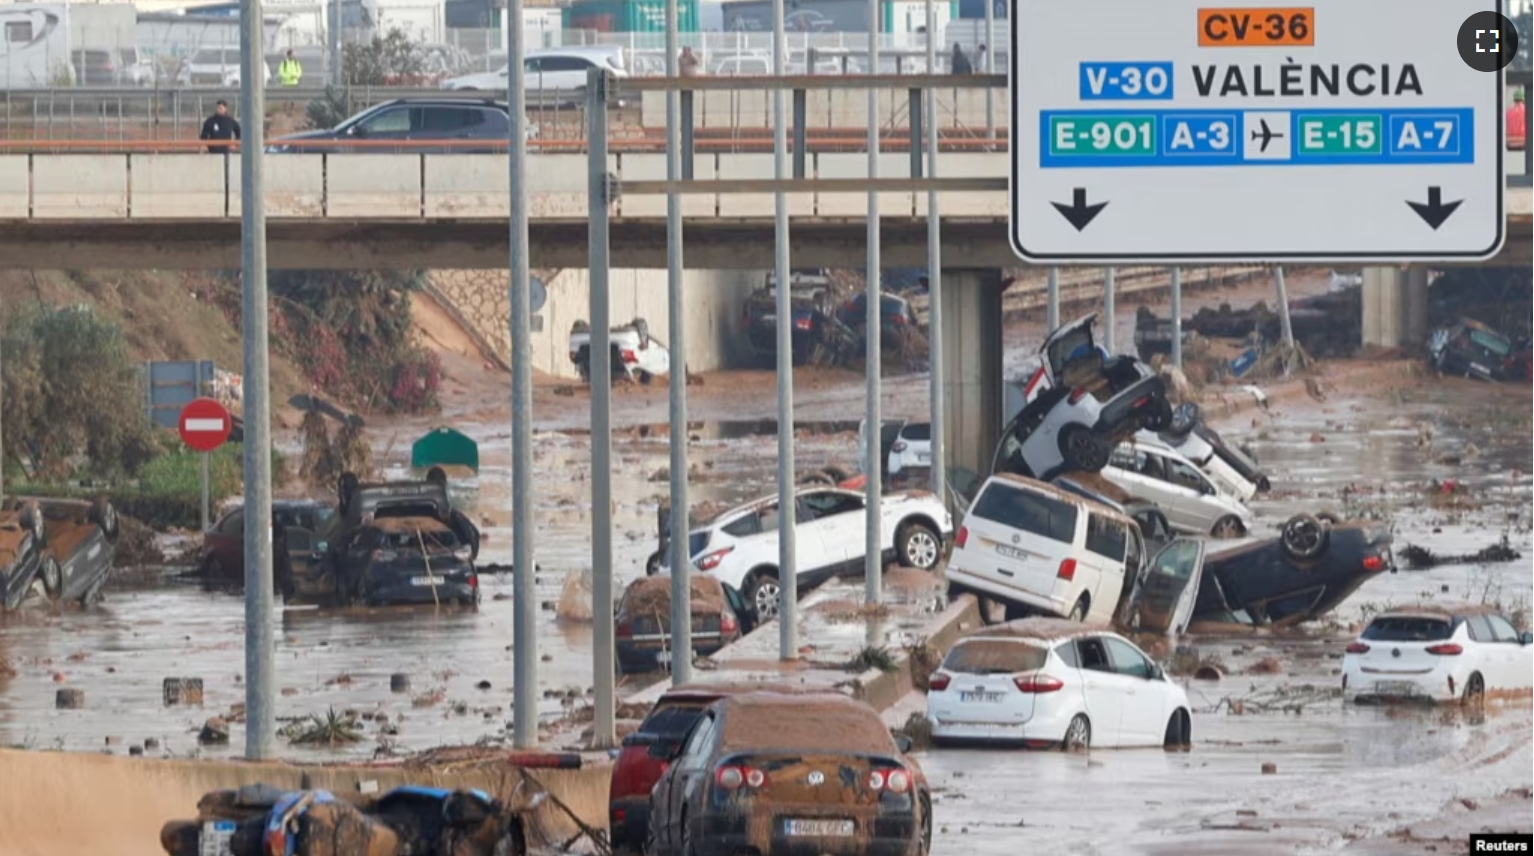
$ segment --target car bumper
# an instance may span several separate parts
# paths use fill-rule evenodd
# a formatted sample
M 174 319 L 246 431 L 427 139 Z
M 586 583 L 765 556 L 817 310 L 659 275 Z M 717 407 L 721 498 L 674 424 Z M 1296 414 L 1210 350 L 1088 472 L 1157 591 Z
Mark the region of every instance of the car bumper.
M 641 851 L 647 836 L 650 810 L 649 800 L 647 796 L 627 799 L 615 799 L 610 802 L 609 811 L 609 837 L 613 848 L 629 850 L 637 853 Z
M 1418 675 L 1365 674 L 1350 670 L 1346 675 L 1344 698 L 1362 704 L 1400 702 L 1437 703 L 1458 701 L 1463 690 L 1463 681 L 1456 680 L 1446 673 L 1436 672 Z
M 426 605 L 442 603 L 456 603 L 464 605 L 476 605 L 479 601 L 479 589 L 464 582 L 450 581 L 434 586 L 415 586 L 408 580 L 392 581 L 380 584 L 375 583 L 369 587 L 365 600 L 370 605 L 384 606 L 391 605 Z
M 790 810 L 784 814 L 774 814 L 766 824 L 749 814 L 728 812 L 707 813 L 689 821 L 694 856 L 738 856 L 742 853 L 753 852 L 775 856 L 908 856 L 917 852 L 920 833 L 915 813 L 911 811 L 883 811 L 853 810 L 846 813 L 807 812 L 796 813 Z M 786 821 L 790 818 L 820 819 L 846 818 L 850 815 L 857 827 L 854 835 L 842 837 L 790 836 L 786 834 Z
M 1036 593 L 1008 586 L 987 578 L 981 578 L 950 564 L 946 572 L 947 579 L 951 585 L 978 595 L 998 598 L 1014 602 L 1061 617 L 1068 615 L 1071 604 L 1065 598 L 1052 595 L 1048 596 L 1041 596 Z
M 1043 719 L 1035 717 L 1023 722 L 999 722 L 979 721 L 968 719 L 963 711 L 955 711 L 949 718 L 928 714 L 932 727 L 932 737 L 935 741 L 957 743 L 1058 744 L 1063 740 L 1069 724 L 1069 718 L 1061 720 L 1054 718 Z
M 669 646 L 656 643 L 636 643 L 628 641 L 621 641 L 615 644 L 615 652 L 619 671 L 626 674 L 637 674 L 663 669 L 671 662 L 671 650 Z M 696 656 L 713 656 L 728 643 L 718 638 L 711 638 L 703 640 L 694 640 L 693 649 Z

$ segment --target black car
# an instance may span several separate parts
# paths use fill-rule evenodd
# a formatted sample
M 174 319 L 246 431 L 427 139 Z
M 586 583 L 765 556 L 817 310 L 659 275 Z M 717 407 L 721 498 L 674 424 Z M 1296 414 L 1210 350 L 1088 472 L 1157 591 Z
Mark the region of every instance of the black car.
M 362 484 L 351 472 L 342 476 L 339 487 L 339 519 L 326 546 L 323 571 L 334 579 L 334 596 L 339 602 L 377 605 L 419 603 L 478 603 L 480 593 L 474 563 L 478 556 L 480 535 L 478 528 L 449 501 L 446 480 L 440 468 L 434 468 L 426 481 Z
M 412 153 L 491 153 L 505 151 L 509 134 L 509 109 L 506 103 L 485 99 L 445 98 L 392 99 L 373 106 L 343 121 L 332 129 L 310 131 L 285 136 L 271 141 L 267 153 L 365 152 Z
M 119 526 L 116 510 L 105 499 L 92 502 L 49 499 L 12 499 L 0 511 L 0 591 L 5 609 L 18 607 L 35 581 L 40 580 L 47 598 L 55 602 L 75 601 L 86 607 L 95 604 L 112 571 Z
M 856 337 L 827 305 L 831 282 L 821 269 L 811 269 L 792 273 L 790 284 L 792 362 L 796 365 L 844 359 L 856 351 L 859 344 Z M 777 293 L 774 276 L 769 275 L 767 285 L 753 293 L 747 300 L 743 311 L 742 326 L 753 349 L 760 354 L 775 354 L 777 347 Z
M 1195 619 L 1253 624 L 1289 624 L 1312 619 L 1327 613 L 1374 576 L 1395 569 L 1391 548 L 1392 538 L 1388 526 L 1365 521 L 1343 522 L 1330 515 L 1297 514 L 1284 524 L 1279 537 L 1248 544 L 1205 557 L 1194 613 Z
M 1431 365 L 1437 372 L 1490 381 L 1521 379 L 1523 372 L 1519 365 L 1519 351 L 1514 342 L 1494 329 L 1470 319 L 1463 319 L 1457 323 L 1436 331 L 1429 340 L 1428 351 Z
M 918 327 L 916 315 L 910 303 L 904 298 L 888 292 L 883 292 L 880 299 L 881 332 L 887 335 L 893 335 L 897 330 Z M 840 307 L 837 313 L 839 320 L 849 328 L 860 329 L 867 324 L 867 292 L 860 292 Z

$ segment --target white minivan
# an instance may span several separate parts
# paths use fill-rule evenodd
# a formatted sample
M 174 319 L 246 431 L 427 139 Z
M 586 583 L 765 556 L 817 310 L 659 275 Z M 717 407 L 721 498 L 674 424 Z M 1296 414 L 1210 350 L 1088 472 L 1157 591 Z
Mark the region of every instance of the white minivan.
M 1221 538 L 1241 538 L 1253 529 L 1253 517 L 1248 508 L 1236 497 L 1231 495 L 1191 461 L 1165 444 L 1136 437 L 1112 450 L 1109 464 L 1101 472 L 1102 476 L 1135 498 L 1155 505 L 1162 510 L 1171 526 L 1178 531 Z
M 1145 548 L 1137 524 L 1125 514 L 1108 506 L 1025 477 L 1003 473 L 989 477 L 976 497 L 956 534 L 947 572 L 951 588 L 1008 602 L 1007 619 L 1039 613 L 1084 621 L 1108 621 L 1115 615 L 1121 595 L 1126 592 L 1126 567 L 1130 584 L 1143 563 Z

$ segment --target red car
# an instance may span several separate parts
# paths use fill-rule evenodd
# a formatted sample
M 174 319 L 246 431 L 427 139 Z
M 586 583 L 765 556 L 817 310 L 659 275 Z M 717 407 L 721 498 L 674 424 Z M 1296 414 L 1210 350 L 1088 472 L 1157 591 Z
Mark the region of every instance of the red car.
M 756 691 L 768 691 L 787 694 L 804 691 L 800 687 L 756 684 L 693 684 L 672 688 L 659 699 L 636 731 L 624 738 L 611 775 L 609 801 L 609 837 L 613 852 L 643 853 L 649 826 L 650 791 L 665 772 L 680 743 L 706 708 L 714 702 L 727 696 Z
M 331 504 L 309 500 L 277 500 L 272 503 L 274 538 L 274 582 L 287 595 L 296 583 L 292 578 L 295 570 L 302 571 L 309 567 L 317 553 L 323 553 L 327 539 L 336 522 L 336 508 Z M 244 507 L 238 507 L 223 515 L 204 535 L 198 570 L 206 582 L 240 586 L 244 580 Z M 282 544 L 275 542 L 281 536 Z

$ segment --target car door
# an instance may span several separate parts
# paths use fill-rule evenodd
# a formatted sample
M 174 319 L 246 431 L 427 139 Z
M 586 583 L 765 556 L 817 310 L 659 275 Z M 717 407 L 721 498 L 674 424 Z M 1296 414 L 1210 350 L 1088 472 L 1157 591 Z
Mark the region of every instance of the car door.
M 1107 747 L 1119 745 L 1124 683 L 1123 677 L 1116 673 L 1103 638 L 1098 636 L 1082 636 L 1075 641 L 1078 666 L 1083 685 L 1083 693 L 1088 716 L 1092 727 L 1091 745 Z
M 1165 546 L 1152 558 L 1143 574 L 1128 616 L 1128 626 L 1138 632 L 1179 634 L 1185 631 L 1193 613 L 1201 580 L 1205 548 L 1203 540 L 1178 539 Z
M 1169 456 L 1163 456 L 1170 489 L 1177 491 L 1184 497 L 1179 504 L 1184 508 L 1182 516 L 1188 530 L 1202 534 L 1210 532 L 1215 522 L 1229 513 L 1219 499 L 1219 493 L 1210 480 L 1189 462 Z
M 810 519 L 797 528 L 797 535 L 819 545 L 813 565 L 801 568 L 801 574 L 812 569 L 818 574 L 823 570 L 833 574 L 841 572 L 862 561 L 866 540 L 863 498 L 850 492 L 826 488 L 802 492 L 799 497 L 799 505 Z
M 684 831 L 681 825 L 683 816 L 692 812 L 686 810 L 706 783 L 706 772 L 714 741 L 717 725 L 717 712 L 709 711 L 702 715 L 689 736 L 681 754 L 674 763 L 670 775 L 670 793 L 666 795 L 666 824 L 669 829 L 669 851 L 680 852 Z
M 394 141 L 404 141 L 410 139 L 414 125 L 411 113 L 420 111 L 404 105 L 398 105 L 381 110 L 375 114 L 364 119 L 352 128 L 351 137 L 371 142 Z M 395 151 L 393 147 L 374 144 L 355 147 L 354 151 L 373 152 Z
M 1487 653 L 1487 659 L 1494 662 L 1494 677 L 1489 676 L 1486 681 L 1487 690 L 1524 688 L 1531 680 L 1525 646 L 1520 645 L 1518 632 L 1510 622 L 1500 615 L 1489 614 L 1484 616 L 1490 628 L 1493 640 L 1492 644 L 1479 646 Z
M 1109 653 L 1114 671 L 1120 682 L 1121 699 L 1120 730 L 1120 745 L 1127 746 L 1157 745 L 1162 741 L 1167 720 L 1165 682 L 1156 680 L 1154 665 L 1142 652 L 1124 640 L 1113 636 L 1103 636 L 1102 640 Z

